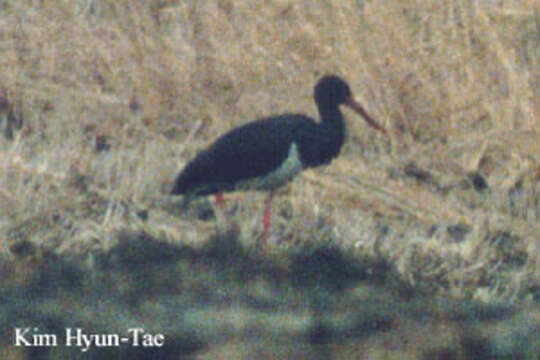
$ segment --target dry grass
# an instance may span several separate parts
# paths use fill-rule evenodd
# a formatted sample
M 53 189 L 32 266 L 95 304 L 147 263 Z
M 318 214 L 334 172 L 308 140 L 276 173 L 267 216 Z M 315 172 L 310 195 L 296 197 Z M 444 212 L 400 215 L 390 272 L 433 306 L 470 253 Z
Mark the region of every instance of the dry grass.
M 393 132 L 390 141 L 374 134 L 348 112 L 349 135 L 341 157 L 326 168 L 309 171 L 292 183 L 286 196 L 280 197 L 274 230 L 282 240 L 276 251 L 299 242 L 324 240 L 330 236 L 337 242 L 358 252 L 378 253 L 394 261 L 405 279 L 451 296 L 484 300 L 537 301 L 540 283 L 540 29 L 538 4 L 535 0 L 505 1 L 401 1 L 297 2 L 277 0 L 260 5 L 247 1 L 139 1 L 135 0 L 5 1 L 0 13 L 0 86 L 6 89 L 12 109 L 24 119 L 24 126 L 11 141 L 0 139 L 0 253 L 9 257 L 12 244 L 22 238 L 62 252 L 84 252 L 113 246 L 119 229 L 143 230 L 174 242 L 200 244 L 214 232 L 213 224 L 179 216 L 163 205 L 175 173 L 196 153 L 223 131 L 269 113 L 295 111 L 316 115 L 311 96 L 313 84 L 322 73 L 341 73 L 372 115 Z M 246 243 L 253 243 L 259 228 L 261 194 L 241 194 L 237 216 Z M 409 177 L 404 169 L 412 163 L 432 175 L 428 182 Z M 468 175 L 477 173 L 484 177 L 489 187 L 484 191 L 475 191 Z M 148 209 L 148 221 L 137 217 L 139 209 Z M 97 151 L 105 143 L 111 149 Z

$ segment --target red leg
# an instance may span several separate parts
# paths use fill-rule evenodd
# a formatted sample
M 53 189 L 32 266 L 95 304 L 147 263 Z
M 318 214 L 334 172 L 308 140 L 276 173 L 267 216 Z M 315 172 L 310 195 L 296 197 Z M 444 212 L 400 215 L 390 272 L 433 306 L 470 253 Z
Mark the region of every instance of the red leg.
M 266 244 L 268 232 L 270 227 L 271 213 L 271 203 L 273 198 L 274 192 L 275 191 L 270 191 L 269 195 L 268 196 L 265 201 L 265 206 L 263 218 L 263 227 L 262 238 L 263 244 Z
M 222 192 L 220 192 L 215 194 L 215 199 L 217 206 L 218 206 L 222 209 L 223 209 L 224 203 L 224 197 Z
M 232 234 L 237 235 L 241 232 L 237 224 L 229 218 L 228 212 L 225 208 L 225 203 L 223 194 L 224 193 L 220 192 L 215 194 L 215 201 L 216 205 L 215 209 L 216 217 L 216 233 L 219 235 L 228 234 Z
M 225 211 L 223 192 L 218 192 L 220 193 L 215 194 L 215 201 L 216 207 L 215 205 L 216 227 L 216 231 L 219 235 L 223 232 L 229 232 L 229 221 L 226 210 Z

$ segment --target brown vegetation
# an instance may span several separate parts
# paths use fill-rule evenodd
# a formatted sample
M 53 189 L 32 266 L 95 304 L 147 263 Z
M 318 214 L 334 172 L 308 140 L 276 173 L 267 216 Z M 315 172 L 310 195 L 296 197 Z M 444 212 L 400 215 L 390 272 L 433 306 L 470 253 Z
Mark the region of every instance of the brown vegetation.
M 0 270 L 13 260 L 19 244 L 27 242 L 62 256 L 86 256 L 115 247 L 119 231 L 143 232 L 173 245 L 200 247 L 216 232 L 212 221 L 181 213 L 167 194 L 175 174 L 192 157 L 219 134 L 258 117 L 283 112 L 301 112 L 316 116 L 311 87 L 323 73 L 340 73 L 373 117 L 392 131 L 390 140 L 372 134 L 354 114 L 347 112 L 348 137 L 342 155 L 325 168 L 307 171 L 282 192 L 275 204 L 274 241 L 265 252 L 275 258 L 306 244 L 329 241 L 358 256 L 379 256 L 393 264 L 400 279 L 421 292 L 458 299 L 515 304 L 538 304 L 540 283 L 540 8 L 536 0 L 502 1 L 276 1 L 261 2 L 217 0 L 197 1 L 80 0 L 76 1 L 4 1 L 0 3 L 0 87 L 3 104 L 12 114 L 12 139 L 0 137 Z M 259 233 L 262 194 L 240 193 L 231 197 L 243 244 L 253 246 Z

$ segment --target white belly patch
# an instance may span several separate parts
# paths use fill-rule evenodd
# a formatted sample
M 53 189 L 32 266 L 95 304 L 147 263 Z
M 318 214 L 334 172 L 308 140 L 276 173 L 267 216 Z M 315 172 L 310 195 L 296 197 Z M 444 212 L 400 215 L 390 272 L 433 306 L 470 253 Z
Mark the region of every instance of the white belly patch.
M 275 170 L 262 177 L 241 181 L 237 184 L 236 189 L 241 190 L 253 189 L 260 190 L 266 190 L 275 188 L 289 181 L 302 170 L 303 167 L 300 158 L 297 146 L 294 142 L 289 150 L 286 160 Z

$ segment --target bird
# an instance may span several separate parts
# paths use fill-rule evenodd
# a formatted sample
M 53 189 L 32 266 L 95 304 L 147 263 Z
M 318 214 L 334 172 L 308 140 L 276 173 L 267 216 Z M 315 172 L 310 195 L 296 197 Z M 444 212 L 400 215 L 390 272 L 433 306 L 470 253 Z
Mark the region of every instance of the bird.
M 177 175 L 170 193 L 174 195 L 196 196 L 215 195 L 216 206 L 223 211 L 224 202 L 223 193 L 244 190 L 268 191 L 268 195 L 265 200 L 263 220 L 262 240 L 265 244 L 270 226 L 271 202 L 276 189 L 290 181 L 304 169 L 325 165 L 338 156 L 345 140 L 346 128 L 344 117 L 338 106 L 346 105 L 362 116 L 369 126 L 387 136 L 387 130 L 371 118 L 361 105 L 355 101 L 347 82 L 337 75 L 325 75 L 318 80 L 314 88 L 314 98 L 320 118 L 319 122 L 303 114 L 289 113 L 261 118 L 230 130 L 193 158 Z

